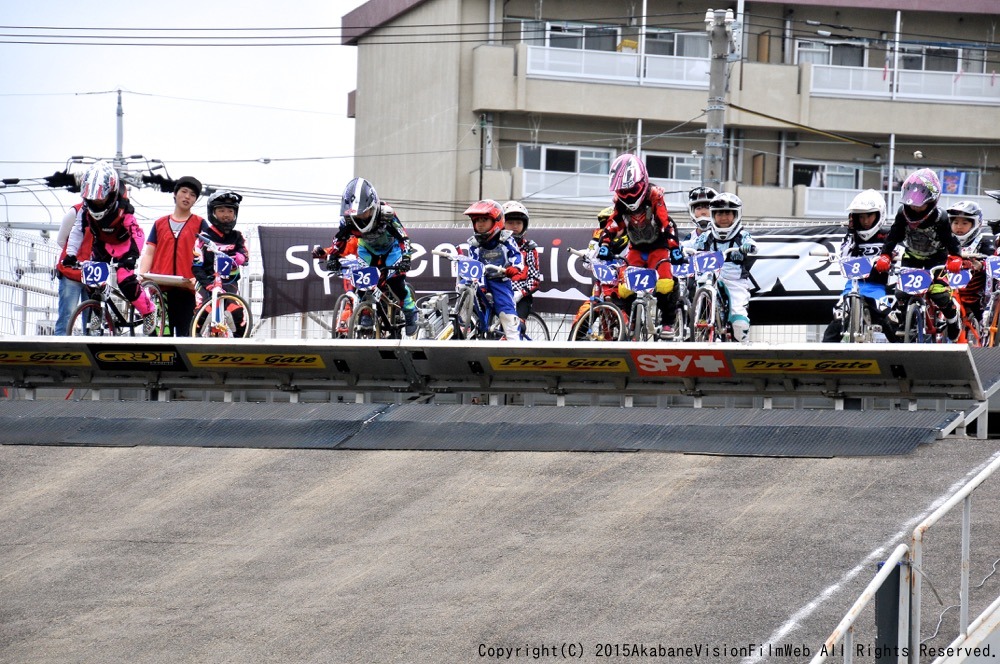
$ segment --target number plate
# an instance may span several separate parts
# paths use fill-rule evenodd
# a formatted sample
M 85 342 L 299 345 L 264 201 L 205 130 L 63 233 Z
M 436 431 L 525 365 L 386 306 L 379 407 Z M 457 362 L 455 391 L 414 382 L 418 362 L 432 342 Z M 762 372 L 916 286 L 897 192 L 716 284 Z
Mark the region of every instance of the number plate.
M 694 257 L 694 267 L 696 274 L 700 274 L 717 271 L 721 269 L 724 261 L 724 257 L 722 252 L 699 252 Z
M 458 282 L 483 282 L 484 265 L 482 262 L 469 258 L 460 256 L 458 259 Z
M 366 267 L 358 269 L 353 272 L 353 282 L 356 288 L 360 290 L 366 290 L 377 286 L 379 279 L 379 269 L 375 267 Z
M 630 267 L 626 269 L 625 276 L 626 284 L 629 289 L 638 293 L 651 291 L 655 288 L 657 277 L 656 271 L 652 269 Z
M 955 288 L 961 288 L 967 285 L 971 280 L 971 273 L 967 270 L 962 270 L 957 273 L 946 273 L 946 279 L 950 287 Z
M 925 292 L 930 286 L 932 282 L 932 278 L 930 272 L 926 270 L 914 269 L 900 271 L 898 288 L 906 293 L 915 295 Z
M 92 287 L 97 287 L 102 285 L 108 281 L 110 274 L 110 264 L 105 262 L 100 262 L 86 261 L 81 266 L 81 270 L 82 282 L 86 285 Z
M 605 262 L 594 261 L 592 264 L 592 271 L 595 279 L 601 283 L 616 283 L 618 280 L 617 268 L 613 265 Z
M 1000 256 L 990 256 L 986 261 L 986 268 L 990 276 L 994 278 L 1000 278 Z
M 868 277 L 872 269 L 872 262 L 867 257 L 860 257 L 843 260 L 841 269 L 843 276 L 849 279 L 863 279 Z
M 690 260 L 683 263 L 672 265 L 672 273 L 674 277 L 681 278 L 689 277 L 695 274 L 694 266 Z
M 216 270 L 220 277 L 224 278 L 228 277 L 235 266 L 235 261 L 230 256 L 223 254 L 216 254 Z

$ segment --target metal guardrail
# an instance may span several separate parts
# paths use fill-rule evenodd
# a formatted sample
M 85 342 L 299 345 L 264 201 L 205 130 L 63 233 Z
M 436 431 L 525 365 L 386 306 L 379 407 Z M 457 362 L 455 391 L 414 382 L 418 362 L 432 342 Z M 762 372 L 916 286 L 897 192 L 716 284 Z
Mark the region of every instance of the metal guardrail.
M 1000 610 L 1000 596 L 970 625 L 968 616 L 971 525 L 971 494 L 1000 468 L 1000 455 L 914 529 L 910 544 L 903 543 L 898 546 L 812 659 L 809 664 L 822 664 L 843 643 L 843 661 L 848 664 L 852 663 L 854 654 L 853 639 L 854 626 L 861 612 L 872 600 L 876 591 L 883 585 L 896 565 L 901 563 L 905 566 L 900 588 L 910 587 L 908 594 L 901 591 L 900 606 L 900 626 L 908 624 L 908 629 L 900 629 L 899 653 L 906 652 L 909 664 L 920 664 L 920 641 L 922 588 L 923 537 L 927 530 L 960 503 L 963 507 L 961 534 L 960 603 L 960 633 L 944 650 L 954 649 L 959 646 L 994 613 Z M 943 661 L 943 657 L 934 661 Z

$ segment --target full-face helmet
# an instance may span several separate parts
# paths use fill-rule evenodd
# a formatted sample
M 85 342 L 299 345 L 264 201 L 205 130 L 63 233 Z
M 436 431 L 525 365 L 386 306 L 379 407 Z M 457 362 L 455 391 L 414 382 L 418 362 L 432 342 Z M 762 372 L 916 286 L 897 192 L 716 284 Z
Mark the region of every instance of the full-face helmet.
M 912 173 L 904 180 L 901 190 L 901 203 L 904 216 L 911 227 L 915 227 L 929 216 L 933 210 L 941 194 L 941 186 L 939 178 L 933 170 L 924 167 Z M 926 209 L 920 212 L 916 211 L 913 207 L 919 207 L 927 205 Z
M 727 192 L 723 192 L 713 199 L 710 204 L 712 215 L 712 220 L 709 226 L 714 238 L 719 241 L 724 241 L 737 235 L 741 229 L 742 221 L 742 201 L 737 195 Z M 718 226 L 716 222 L 716 213 L 722 211 L 732 211 L 734 215 L 733 223 L 729 226 L 724 228 Z
M 711 219 L 711 214 L 699 217 L 695 216 L 695 207 L 702 205 L 709 205 L 712 200 L 718 196 L 718 192 L 713 188 L 701 186 L 693 188 L 689 192 L 689 214 L 691 218 L 698 226 L 702 230 L 706 230 Z
M 242 195 L 232 191 L 226 190 L 219 190 L 210 195 L 207 202 L 208 219 L 211 224 L 224 234 L 229 233 L 235 227 Z M 228 207 L 234 209 L 234 216 L 231 222 L 221 222 L 216 216 L 216 210 L 221 207 Z
M 954 233 L 962 248 L 969 248 L 977 245 L 982 235 L 983 217 L 983 213 L 981 208 L 975 201 L 960 201 L 947 210 L 950 219 L 961 218 L 965 218 L 972 222 L 972 226 L 970 230 L 961 235 Z
M 627 153 L 619 156 L 613 163 L 610 170 L 609 191 L 613 194 L 616 201 L 621 203 L 630 211 L 635 212 L 644 202 L 649 189 L 649 181 L 646 168 L 642 161 L 634 154 Z
M 514 220 L 518 220 L 522 222 L 523 226 L 521 231 L 514 236 L 520 240 L 528 229 L 529 223 L 529 214 L 525 206 L 517 200 L 510 200 L 503 204 L 502 208 L 505 221 Z
M 861 239 L 866 241 L 871 239 L 877 235 L 885 219 L 886 213 L 886 204 L 881 194 L 872 189 L 867 189 L 855 196 L 846 211 L 848 215 L 848 227 L 858 235 Z M 876 213 L 876 220 L 869 229 L 860 228 L 857 215 L 862 213 Z
M 372 184 L 364 178 L 355 178 L 348 183 L 342 196 L 341 215 L 344 219 L 361 233 L 368 233 L 374 228 L 378 220 L 380 200 Z
M 81 185 L 82 198 L 89 214 L 95 220 L 102 220 L 109 212 L 113 217 L 118 207 L 119 193 L 119 178 L 117 172 L 108 162 L 101 160 L 91 165 L 84 175 Z
M 477 242 L 482 245 L 487 243 L 499 236 L 504 227 L 504 211 L 502 206 L 494 200 L 490 199 L 484 199 L 472 204 L 463 214 L 470 216 L 470 220 L 479 217 L 488 217 L 493 222 L 489 230 L 483 233 L 474 232 Z

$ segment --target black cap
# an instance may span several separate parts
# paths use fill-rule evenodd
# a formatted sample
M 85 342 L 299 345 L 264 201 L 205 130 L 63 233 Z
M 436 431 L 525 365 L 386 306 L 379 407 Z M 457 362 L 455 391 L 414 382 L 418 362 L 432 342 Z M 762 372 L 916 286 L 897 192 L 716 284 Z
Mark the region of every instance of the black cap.
M 197 179 L 192 176 L 183 176 L 175 181 L 173 190 L 175 194 L 181 187 L 187 187 L 195 191 L 196 197 L 200 197 L 202 190 L 202 183 Z

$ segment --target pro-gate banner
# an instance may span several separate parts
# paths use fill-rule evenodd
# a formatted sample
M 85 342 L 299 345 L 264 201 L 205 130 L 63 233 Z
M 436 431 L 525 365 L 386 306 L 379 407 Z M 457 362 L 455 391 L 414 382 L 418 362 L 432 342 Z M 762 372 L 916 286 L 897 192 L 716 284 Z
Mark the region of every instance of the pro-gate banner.
M 812 226 L 781 229 L 773 228 L 751 231 L 760 249 L 750 272 L 754 283 L 750 307 L 751 321 L 761 324 L 800 324 L 829 322 L 833 305 L 846 283 L 837 266 L 809 254 L 816 249 L 836 250 L 846 233 L 843 226 Z M 266 318 L 293 313 L 330 310 L 343 287 L 340 275 L 326 271 L 323 262 L 310 257 L 316 246 L 329 246 L 334 230 L 311 227 L 261 227 L 259 233 L 263 259 L 264 295 L 262 316 Z M 538 244 L 540 267 L 545 280 L 534 298 L 535 311 L 572 314 L 591 293 L 592 275 L 580 259 L 568 250 L 587 248 L 593 229 L 581 228 L 531 228 L 527 235 Z M 433 249 L 455 253 L 456 247 L 467 248 L 468 229 L 426 229 L 412 226 L 409 231 L 414 250 L 412 264 L 406 279 L 418 295 L 454 290 L 455 280 L 452 262 L 430 253 Z

